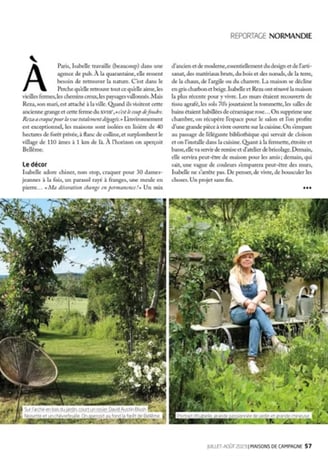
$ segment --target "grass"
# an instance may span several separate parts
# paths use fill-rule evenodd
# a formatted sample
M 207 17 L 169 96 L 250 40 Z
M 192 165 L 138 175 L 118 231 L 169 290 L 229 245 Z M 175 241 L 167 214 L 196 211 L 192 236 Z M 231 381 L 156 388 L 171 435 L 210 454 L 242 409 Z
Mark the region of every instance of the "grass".
M 43 327 L 39 339 L 45 350 L 54 360 L 58 368 L 59 376 L 57 380 L 65 405 L 75 406 L 124 405 L 146 405 L 145 401 L 138 401 L 123 393 L 119 393 L 113 382 L 113 378 L 119 363 L 118 343 L 112 340 L 89 337 L 74 337 L 61 334 L 60 331 L 50 331 Z M 16 388 L 8 382 L 3 387 L 0 393 L 0 423 L 10 423 L 14 421 L 16 405 Z M 49 423 L 165 423 L 165 400 L 160 399 L 148 403 L 148 411 L 163 412 L 163 420 L 127 420 L 123 419 L 111 420 L 45 420 Z M 44 391 L 44 393 L 25 394 L 21 401 L 21 405 L 61 405 L 57 393 Z M 23 419 L 19 417 L 18 423 L 45 423 L 44 420 Z
M 234 363 L 237 367 L 240 374 L 250 379 L 254 381 L 254 375 L 250 374 L 248 367 L 248 357 L 246 351 L 235 352 L 234 359 Z M 269 365 L 271 360 L 275 355 L 269 350 L 263 350 L 258 356 L 256 360 L 259 368 L 260 372 L 255 378 L 257 379 L 261 379 L 262 375 L 266 374 L 266 370 Z
M 57 311 L 69 311 L 71 312 L 76 311 L 80 313 L 85 316 L 87 312 L 88 298 L 70 298 L 62 296 L 56 296 L 47 299 L 45 303 L 45 307 L 49 308 L 50 310 Z

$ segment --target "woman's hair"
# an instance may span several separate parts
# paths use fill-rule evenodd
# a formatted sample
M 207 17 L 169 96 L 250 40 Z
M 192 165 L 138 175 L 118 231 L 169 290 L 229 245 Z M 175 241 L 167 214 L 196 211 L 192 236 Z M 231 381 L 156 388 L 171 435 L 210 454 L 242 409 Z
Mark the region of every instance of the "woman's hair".
M 230 274 L 232 274 L 236 277 L 237 281 L 240 285 L 246 285 L 248 282 L 244 272 L 240 265 L 238 263 L 234 265 L 234 267 L 230 270 Z

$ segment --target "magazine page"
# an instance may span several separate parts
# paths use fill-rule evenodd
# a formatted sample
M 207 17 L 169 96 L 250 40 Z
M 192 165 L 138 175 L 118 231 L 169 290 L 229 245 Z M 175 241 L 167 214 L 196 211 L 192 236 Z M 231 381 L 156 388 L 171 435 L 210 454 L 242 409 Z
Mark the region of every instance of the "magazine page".
M 272 5 L 255 0 L 226 3 L 218 1 L 132 1 L 58 2 L 52 5 L 33 0 L 2 5 L 3 68 L 1 74 L 1 115 L 3 161 L 0 190 L 0 424 L 2 447 L 35 456 L 44 454 L 43 446 L 56 434 L 61 435 L 46 454 L 132 453 L 147 456 L 170 454 L 248 456 L 265 451 L 269 456 L 317 456 L 323 449 L 328 420 L 326 395 L 327 383 L 327 208 L 324 158 L 327 97 L 324 82 L 327 71 L 323 3 L 279 0 Z

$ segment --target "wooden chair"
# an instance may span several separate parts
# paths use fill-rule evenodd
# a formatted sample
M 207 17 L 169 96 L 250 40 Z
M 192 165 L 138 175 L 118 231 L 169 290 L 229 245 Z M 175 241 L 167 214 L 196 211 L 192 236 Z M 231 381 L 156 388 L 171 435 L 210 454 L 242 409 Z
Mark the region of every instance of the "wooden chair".
M 56 365 L 49 355 L 41 348 L 31 341 L 21 337 L 6 337 L 0 341 L 0 370 L 3 376 L 10 382 L 17 386 L 17 401 L 15 421 L 17 420 L 19 409 L 20 400 L 23 388 L 29 389 L 40 389 L 54 385 L 62 405 L 63 400 L 56 381 L 58 374 L 58 370 Z

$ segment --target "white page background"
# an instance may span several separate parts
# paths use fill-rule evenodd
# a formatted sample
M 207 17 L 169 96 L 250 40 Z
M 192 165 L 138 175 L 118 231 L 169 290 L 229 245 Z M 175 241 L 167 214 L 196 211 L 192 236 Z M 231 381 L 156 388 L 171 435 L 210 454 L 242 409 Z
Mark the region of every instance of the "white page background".
M 228 2 L 209 0 L 169 1 L 95 0 L 91 2 L 62 0 L 51 2 L 30 0 L 3 2 L 1 8 L 2 67 L 1 76 L 1 138 L 2 166 L 0 170 L 1 197 L 21 197 L 21 165 L 23 160 L 46 160 L 54 167 L 74 168 L 77 162 L 87 168 L 99 163 L 114 164 L 118 168 L 128 160 L 132 164 L 150 166 L 153 161 L 169 173 L 170 139 L 153 153 L 120 148 L 117 154 L 96 150 L 58 151 L 52 154 L 41 155 L 21 152 L 21 113 L 22 91 L 31 66 L 30 55 L 36 57 L 48 90 L 55 90 L 57 62 L 86 62 L 90 63 L 111 62 L 129 63 L 134 61 L 159 62 L 169 66 L 174 62 L 289 62 L 312 62 L 314 75 L 313 112 L 314 172 L 309 183 L 297 178 L 270 186 L 259 178 L 255 184 L 248 179 L 224 191 L 213 188 L 197 187 L 190 189 L 168 187 L 164 197 L 326 197 L 326 163 L 327 97 L 326 93 L 327 59 L 326 15 L 323 1 L 239 1 Z M 312 450 L 265 450 L 266 456 L 321 456 L 325 446 L 325 435 L 328 431 L 327 425 L 299 425 L 295 426 L 273 425 L 116 425 L 112 426 L 102 425 L 1 425 L 0 430 L 0 445 L 3 452 L 16 456 L 82 457 L 123 455 L 149 457 L 160 456 L 186 456 L 190 457 L 217 456 L 231 457 L 250 456 L 263 456 L 263 450 L 206 450 L 208 443 L 287 443 L 312 442 Z M 230 32 L 312 32 L 313 40 L 229 40 Z M 46 194 L 34 197 L 51 197 Z M 24 197 L 33 197 L 24 192 Z M 308 185 L 311 189 L 303 190 Z

